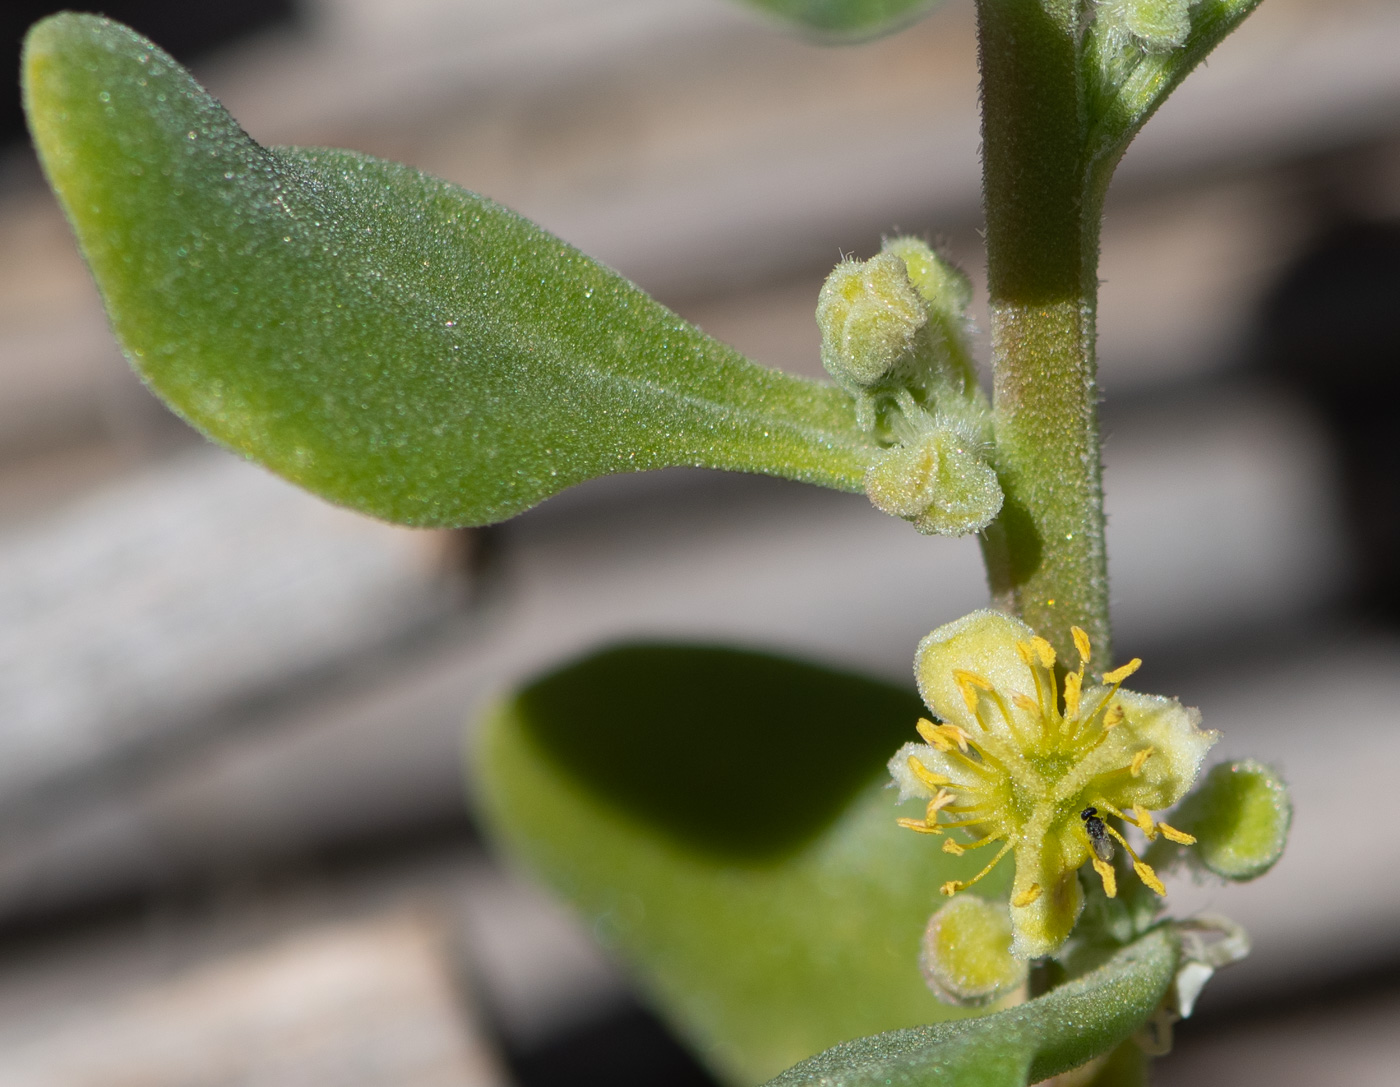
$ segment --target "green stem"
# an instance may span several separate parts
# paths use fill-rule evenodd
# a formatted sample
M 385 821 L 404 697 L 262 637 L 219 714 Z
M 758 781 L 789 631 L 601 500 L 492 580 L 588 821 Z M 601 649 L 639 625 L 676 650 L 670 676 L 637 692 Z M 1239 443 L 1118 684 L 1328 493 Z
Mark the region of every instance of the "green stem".
M 1093 641 L 1097 669 L 1111 659 L 1094 354 L 1100 200 L 1091 184 L 1084 151 L 1085 105 L 1079 58 L 1079 4 L 1073 0 L 978 0 L 983 117 L 984 173 L 998 471 L 1006 497 L 1003 512 L 984 537 L 983 552 L 996 605 L 1020 616 L 1053 643 L 1066 660 L 1074 660 L 1069 627 L 1082 626 Z

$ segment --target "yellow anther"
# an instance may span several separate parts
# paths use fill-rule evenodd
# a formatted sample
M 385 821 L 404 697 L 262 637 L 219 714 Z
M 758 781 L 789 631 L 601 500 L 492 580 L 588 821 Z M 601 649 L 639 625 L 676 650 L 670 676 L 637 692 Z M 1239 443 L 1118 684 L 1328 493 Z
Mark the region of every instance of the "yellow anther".
M 1068 720 L 1079 717 L 1083 675 L 1078 672 L 1066 674 L 1064 690 L 1065 716 Z
M 1131 776 L 1135 777 L 1139 776 L 1147 760 L 1154 752 L 1155 748 L 1151 745 L 1135 753 L 1130 765 L 1129 769 Z
M 954 880 L 950 880 L 941 885 L 940 891 L 943 895 L 951 897 L 965 886 L 962 882 Z
M 1123 723 L 1126 716 L 1125 711 L 1121 703 L 1115 703 L 1110 707 L 1105 715 L 1103 725 L 1104 730 L 1107 731 Z
M 1142 860 L 1134 860 L 1134 869 L 1142 882 L 1158 895 L 1162 897 L 1166 897 L 1166 889 L 1152 868 Z
M 1088 663 L 1091 653 L 1091 644 L 1086 632 L 1077 626 L 1071 626 L 1071 632 L 1074 644 L 1082 662 Z
M 1030 887 L 1015 896 L 1011 900 L 1011 905 L 1018 908 L 1023 908 L 1032 904 L 1041 897 L 1042 889 L 1038 883 L 1033 883 Z
M 1048 641 L 1037 634 L 1031 640 L 1031 644 L 1042 666 L 1048 669 L 1053 668 L 1056 662 L 1056 654 L 1054 649 Z
M 964 847 L 950 838 L 946 838 L 942 845 L 942 850 L 946 853 L 956 856 L 961 856 L 967 851 Z
M 1163 836 L 1169 840 L 1178 844 L 1187 845 L 1196 844 L 1197 839 L 1192 835 L 1181 831 L 1164 823 L 1159 823 L 1157 825 Z
M 915 755 L 910 755 L 907 761 L 908 765 L 920 782 L 927 787 L 936 789 L 950 784 L 949 779 L 930 771 Z
M 926 834 L 939 834 L 943 832 L 941 826 L 931 825 L 924 820 L 907 817 L 901 817 L 896 820 L 898 827 Z
M 1150 813 L 1142 807 L 1135 806 L 1129 810 L 1133 813 L 1133 821 L 1150 841 L 1155 840 L 1158 831 L 1158 827 Z
M 950 751 L 955 746 L 965 753 L 968 749 L 970 736 L 956 724 L 936 724 L 927 720 L 920 720 L 915 727 L 920 735 L 927 743 L 941 751 Z
M 1139 669 L 1142 663 L 1141 658 L 1135 658 L 1126 664 L 1112 671 L 1103 674 L 1104 682 L 1113 685 L 1120 684 Z
M 1092 863 L 1095 870 L 1099 875 L 1102 881 L 1105 893 L 1108 898 L 1115 898 L 1117 889 L 1116 884 L 1116 872 L 1111 864 L 1094 857 Z
M 928 802 L 926 810 L 926 818 L 929 822 L 933 822 L 939 810 L 954 802 L 956 798 L 955 794 L 941 788 L 938 793 Z
M 1040 714 L 1041 708 L 1038 703 L 1027 695 L 1020 693 L 1015 693 L 1012 698 L 1013 704 L 1021 709 L 1034 714 Z
M 975 715 L 978 710 L 981 692 L 991 692 L 993 689 L 987 681 L 973 673 L 962 670 L 954 670 L 952 674 L 963 696 L 969 711 Z

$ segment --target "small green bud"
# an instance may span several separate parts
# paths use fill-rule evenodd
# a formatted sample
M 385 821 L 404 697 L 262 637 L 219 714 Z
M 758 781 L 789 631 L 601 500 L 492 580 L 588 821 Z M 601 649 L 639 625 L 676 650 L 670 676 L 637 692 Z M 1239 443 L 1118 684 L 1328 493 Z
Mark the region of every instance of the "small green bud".
M 865 262 L 845 260 L 829 275 L 819 295 L 816 315 L 822 338 L 821 362 L 837 382 L 853 393 L 873 385 L 888 375 L 911 349 L 917 333 L 929 320 L 928 305 L 911 281 L 904 262 L 894 254 L 882 253 Z
M 897 255 L 904 263 L 910 280 L 918 291 L 934 310 L 961 321 L 972 298 L 971 282 L 965 274 L 942 258 L 925 242 L 915 237 L 903 236 L 884 241 L 882 252 Z
M 999 512 L 1004 498 L 996 474 L 984 458 L 981 443 L 971 440 L 956 427 L 936 422 L 930 428 L 905 443 L 880 452 L 865 474 L 865 490 L 872 503 L 882 511 L 909 520 L 922 534 L 961 535 L 983 529 Z
M 976 896 L 964 895 L 949 902 L 931 916 L 923 938 L 919 960 L 921 971 L 931 991 L 943 1002 L 965 1006 L 983 1006 L 1009 993 L 1026 981 L 1028 963 L 1011 955 L 1012 932 L 1009 914 L 1004 904 L 994 904 Z
M 1217 875 L 1236 881 L 1249 881 L 1265 873 L 1279 858 L 1285 846 L 1293 811 L 1286 786 L 1274 771 L 1251 759 L 1214 766 L 1202 784 L 1179 806 L 1174 821 L 1198 840 L 1191 854 Z
M 1185 43 L 1191 27 L 1190 14 L 1191 0 L 1100 0 L 1098 18 L 1109 22 L 1113 27 L 1125 30 L 1149 49 L 1156 51 L 1178 48 Z

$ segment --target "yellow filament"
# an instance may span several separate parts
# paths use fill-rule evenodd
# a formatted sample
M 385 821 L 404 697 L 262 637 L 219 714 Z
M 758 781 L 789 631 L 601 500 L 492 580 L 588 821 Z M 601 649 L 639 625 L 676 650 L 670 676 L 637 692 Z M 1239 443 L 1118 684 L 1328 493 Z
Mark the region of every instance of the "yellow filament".
M 1042 890 L 1041 886 L 1037 883 L 1033 883 L 1027 889 L 1013 897 L 1010 904 L 1014 907 L 1023 908 L 1032 904 L 1041 896 Z
M 1119 842 L 1133 859 L 1135 862 L 1139 860 L 1138 856 L 1126 839 L 1110 824 L 1105 824 L 1105 828 L 1109 834 Z M 1116 815 L 1121 817 L 1121 813 L 1117 813 L 1116 810 L 1110 809 Z
M 1117 669 L 1103 674 L 1104 682 L 1115 686 L 1120 684 L 1139 669 L 1142 663 L 1141 658 L 1136 658 Z
M 1092 861 L 1095 870 L 1101 878 L 1106 896 L 1110 898 L 1115 898 L 1117 889 L 1116 884 L 1116 873 L 1111 864 L 1094 857 Z
M 1091 643 L 1085 631 L 1077 626 L 1071 626 L 1071 634 L 1082 663 L 1087 664 L 1091 654 Z
M 987 875 L 1006 854 L 1011 848 L 1011 844 L 1008 840 L 996 855 L 977 875 L 966 881 L 949 881 L 943 884 L 940 890 L 946 896 L 950 896 L 975 884 Z
M 929 770 L 916 756 L 910 755 L 907 761 L 908 765 L 915 775 L 927 787 L 936 789 L 950 784 L 950 780 Z

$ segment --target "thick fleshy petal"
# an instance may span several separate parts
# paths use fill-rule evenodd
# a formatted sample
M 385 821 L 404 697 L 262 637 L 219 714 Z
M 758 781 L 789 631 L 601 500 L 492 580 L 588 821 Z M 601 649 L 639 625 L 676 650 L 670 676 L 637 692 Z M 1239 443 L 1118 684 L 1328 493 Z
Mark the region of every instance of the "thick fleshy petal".
M 930 798 L 935 791 L 909 766 L 909 758 L 917 759 L 931 774 L 947 779 L 953 785 L 976 789 L 983 785 L 983 780 L 962 761 L 925 743 L 910 742 L 901 746 L 887 764 L 892 778 L 899 789 L 901 802 L 912 797 Z
M 1122 706 L 1126 717 L 1065 781 L 1073 789 L 1095 787 L 1106 800 L 1123 810 L 1133 805 L 1155 811 L 1170 807 L 1188 791 L 1198 774 L 1207 751 L 1220 737 L 1219 731 L 1199 729 L 1200 712 L 1173 699 L 1120 690 L 1111 701 Z M 1092 705 L 1109 693 L 1107 688 L 1095 687 L 1085 691 L 1085 702 Z M 1140 764 L 1137 775 L 1125 770 L 1141 752 L 1151 749 L 1151 754 Z
M 1036 697 L 1035 677 L 1019 653 L 1018 643 L 1031 640 L 1035 633 L 1021 621 L 995 610 L 979 610 L 936 629 L 920 642 L 915 660 L 915 674 L 919 692 L 930 709 L 944 720 L 959 725 L 975 737 L 984 729 L 968 706 L 956 676 L 961 672 L 977 675 L 996 691 L 1023 730 L 1034 727 L 1034 716 L 1019 712 L 1012 701 L 1015 694 Z M 993 706 L 982 716 L 995 735 L 1020 747 L 1022 741 L 1009 727 L 1000 708 Z
M 1077 874 L 1077 865 L 1066 867 L 1061 847 L 1068 841 L 1053 838 L 1037 840 L 1026 839 L 1014 850 L 1016 872 L 1011 899 L 1010 914 L 1013 930 L 1012 954 L 1021 959 L 1035 958 L 1053 953 L 1061 947 L 1076 923 L 1084 905 L 1084 897 Z M 1029 896 L 1036 885 L 1040 891 L 1028 904 L 1020 906 L 1013 904 Z

